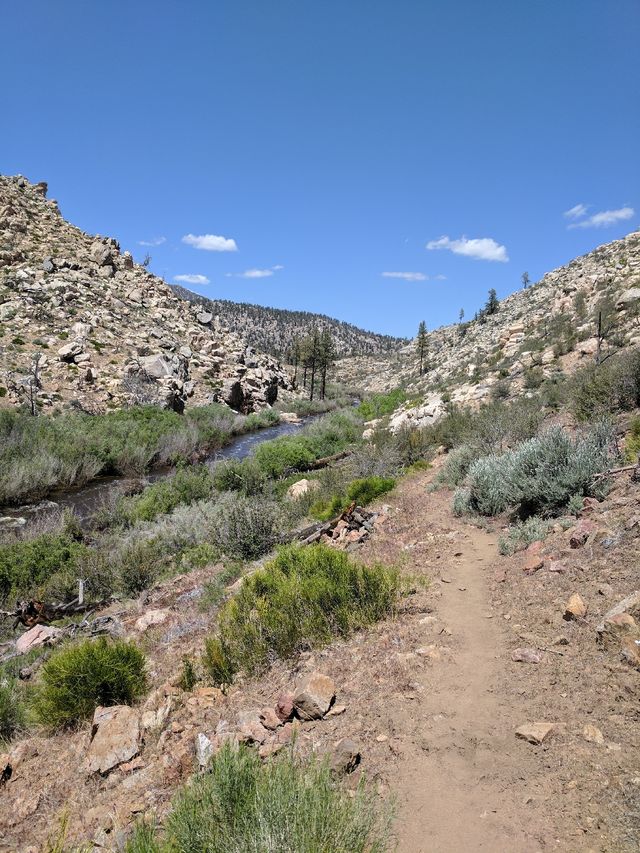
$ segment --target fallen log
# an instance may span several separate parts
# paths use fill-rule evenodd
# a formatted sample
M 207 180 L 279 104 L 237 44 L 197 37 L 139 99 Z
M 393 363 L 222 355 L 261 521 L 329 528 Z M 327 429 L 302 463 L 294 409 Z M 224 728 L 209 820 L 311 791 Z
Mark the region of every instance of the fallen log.
M 370 512 L 359 506 L 354 502 L 336 517 L 328 521 L 316 523 L 282 537 L 280 541 L 284 544 L 297 541 L 304 545 L 309 545 L 323 540 L 329 542 L 338 542 L 346 544 L 347 548 L 354 547 L 370 535 L 374 528 L 378 513 Z
M 333 463 L 346 458 L 351 455 L 354 451 L 348 450 L 335 454 L 317 460 L 302 466 L 296 470 L 307 471 L 318 470 L 328 466 Z
M 622 473 L 631 471 L 635 472 L 633 479 L 640 479 L 640 464 L 635 463 L 630 465 L 608 470 L 594 475 L 593 480 L 594 482 L 600 479 L 605 479 L 611 476 L 614 476 Z
M 77 598 L 65 603 L 54 603 L 50 604 L 33 599 L 18 601 L 15 610 L 11 611 L 0 610 L 0 617 L 15 619 L 13 626 L 13 630 L 20 624 L 29 629 L 39 624 L 45 625 L 69 615 L 86 612 L 104 607 L 108 604 L 109 600 L 98 602 L 81 602 Z

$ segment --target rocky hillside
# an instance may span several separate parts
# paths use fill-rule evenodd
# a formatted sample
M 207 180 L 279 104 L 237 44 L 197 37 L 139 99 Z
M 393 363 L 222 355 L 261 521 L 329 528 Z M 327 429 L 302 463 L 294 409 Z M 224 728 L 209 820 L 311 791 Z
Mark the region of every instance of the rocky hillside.
M 467 323 L 443 327 L 429 333 L 424 375 L 420 377 L 415 340 L 387 358 L 343 360 L 337 364 L 340 377 L 347 382 L 358 376 L 368 376 L 371 391 L 384 391 L 404 384 L 409 394 L 423 396 L 426 404 L 399 412 L 398 425 L 409 419 L 416 423 L 428 423 L 438 416 L 447 401 L 465 404 L 518 395 L 536 387 L 546 378 L 572 373 L 576 368 L 595 360 L 600 346 L 601 358 L 623 347 L 640 343 L 640 232 L 636 231 L 622 239 L 606 244 L 560 268 L 546 274 L 540 281 L 500 302 L 496 312 Z M 602 315 L 600 344 L 598 336 L 598 317 Z
M 293 340 L 306 336 L 312 328 L 328 328 L 332 335 L 339 356 L 372 356 L 394 352 L 408 342 L 404 339 L 370 332 L 348 323 L 324 315 L 302 311 L 293 311 L 225 300 L 211 300 L 177 285 L 172 285 L 172 289 L 178 296 L 203 307 L 218 316 L 222 322 L 242 335 L 252 347 L 280 358 L 287 359 Z
M 199 403 L 221 400 L 244 413 L 274 402 L 279 390 L 290 387 L 286 372 L 272 356 L 260 354 L 212 313 L 179 298 L 163 281 L 135 263 L 130 253 L 121 253 L 117 240 L 89 235 L 63 219 L 55 200 L 47 200 L 47 184 L 32 184 L 21 176 L 0 176 L 0 403 L 33 405 L 45 411 L 71 403 L 94 413 L 130 402 L 164 403 L 180 411 L 188 401 Z

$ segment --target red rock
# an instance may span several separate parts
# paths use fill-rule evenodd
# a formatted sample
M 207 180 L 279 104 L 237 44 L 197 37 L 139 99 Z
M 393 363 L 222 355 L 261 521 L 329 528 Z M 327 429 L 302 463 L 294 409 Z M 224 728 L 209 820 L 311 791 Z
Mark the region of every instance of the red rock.
M 87 765 L 90 772 L 97 772 L 104 775 L 118 765 L 129 761 L 137 755 L 139 749 L 140 731 L 140 721 L 138 712 L 129 706 L 121 705 L 109 707 L 98 707 L 94 713 L 92 739 L 89 749 Z
M 60 629 L 53 626 L 39 625 L 35 625 L 19 637 L 16 642 L 16 651 L 23 654 L 37 647 L 45 645 L 52 645 L 59 637 L 63 633 Z
M 285 691 L 278 699 L 275 708 L 275 712 L 279 719 L 284 722 L 291 720 L 293 716 L 294 712 L 293 694 Z
M 274 730 L 281 726 L 283 721 L 279 717 L 274 709 L 270 707 L 265 707 L 260 712 L 260 722 L 267 730 Z
M 569 538 L 569 544 L 572 549 L 576 549 L 582 547 L 587 541 L 589 537 L 595 530 L 595 525 L 591 522 L 586 520 L 582 521 L 571 530 Z
M 544 567 L 545 562 L 543 558 L 533 553 L 526 561 L 523 567 L 523 571 L 527 574 L 532 574 Z
M 627 637 L 623 639 L 621 646 L 621 655 L 623 660 L 628 664 L 634 668 L 640 670 L 640 640 L 632 637 Z

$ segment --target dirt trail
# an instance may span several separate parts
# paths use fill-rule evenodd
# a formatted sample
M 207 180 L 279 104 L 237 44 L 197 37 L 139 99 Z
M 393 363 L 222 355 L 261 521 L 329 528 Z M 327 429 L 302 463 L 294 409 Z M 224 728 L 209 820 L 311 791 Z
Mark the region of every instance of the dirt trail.
M 404 482 L 398 492 L 398 514 L 384 534 L 388 547 L 396 540 L 409 555 L 410 569 L 430 575 L 436 602 L 434 615 L 425 620 L 424 645 L 434 662 L 419 679 L 419 694 L 409 708 L 412 727 L 421 733 L 417 745 L 399 766 L 392 785 L 398 799 L 399 853 L 469 853 L 486 850 L 494 853 L 533 853 L 548 848 L 542 836 L 549 838 L 550 826 L 544 827 L 525 806 L 527 775 L 531 758 L 526 752 L 532 748 L 515 739 L 513 730 L 528 718 L 522 704 L 498 687 L 501 665 L 509 653 L 501 624 L 503 616 L 492 609 L 489 585 L 493 577 L 497 553 L 497 536 L 463 523 L 451 516 L 447 495 L 425 494 L 425 476 Z M 438 620 L 434 642 L 433 618 Z

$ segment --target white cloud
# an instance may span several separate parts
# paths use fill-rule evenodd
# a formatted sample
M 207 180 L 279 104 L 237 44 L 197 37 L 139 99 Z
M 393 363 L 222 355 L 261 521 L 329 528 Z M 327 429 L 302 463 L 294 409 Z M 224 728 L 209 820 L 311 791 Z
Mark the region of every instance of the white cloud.
M 166 242 L 167 237 L 161 236 L 162 237 L 153 238 L 150 240 L 142 240 L 138 241 L 138 245 L 149 247 L 153 247 L 161 245 Z
M 381 272 L 382 277 L 401 279 L 408 281 L 422 281 L 427 280 L 428 277 L 424 274 L 420 272 Z
M 570 219 L 577 219 L 582 217 L 586 215 L 589 206 L 582 204 L 578 204 L 563 213 L 563 217 Z
M 188 234 L 182 237 L 182 242 L 197 249 L 208 251 L 225 252 L 234 252 L 238 250 L 237 244 L 234 239 L 211 234 L 198 235 Z
M 183 274 L 174 276 L 174 280 L 182 283 L 191 284 L 198 284 L 202 285 L 209 284 L 210 280 L 206 276 L 199 274 Z
M 284 266 L 279 264 L 272 267 L 272 270 L 277 271 L 284 269 Z
M 607 227 L 621 221 L 627 220 L 634 216 L 635 212 L 632 207 L 627 206 L 614 210 L 601 211 L 579 222 L 573 222 L 567 228 L 587 228 L 592 227 L 596 228 L 603 227 Z
M 463 236 L 459 239 L 452 240 L 447 236 L 443 236 L 436 240 L 430 241 L 425 245 L 428 250 L 445 249 L 457 254 L 476 259 L 501 262 L 505 262 L 509 260 L 505 246 L 499 244 L 491 238 L 479 238 L 469 239 Z
M 442 281 L 446 280 L 447 278 L 446 276 L 441 274 L 437 274 L 434 278 L 435 280 Z
M 274 275 L 274 269 L 259 269 L 253 268 L 237 274 L 238 277 L 253 279 L 269 277 Z

